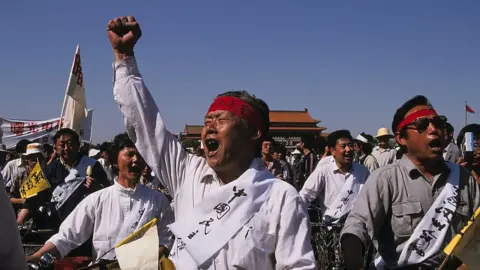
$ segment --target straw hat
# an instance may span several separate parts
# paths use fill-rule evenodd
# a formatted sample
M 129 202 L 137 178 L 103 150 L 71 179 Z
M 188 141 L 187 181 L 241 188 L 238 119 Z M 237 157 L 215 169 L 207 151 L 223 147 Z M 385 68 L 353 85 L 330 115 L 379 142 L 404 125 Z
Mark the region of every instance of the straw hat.
M 389 130 L 386 128 L 379 128 L 377 133 L 376 138 L 386 136 L 390 136 L 390 137 L 394 135 L 389 134 Z

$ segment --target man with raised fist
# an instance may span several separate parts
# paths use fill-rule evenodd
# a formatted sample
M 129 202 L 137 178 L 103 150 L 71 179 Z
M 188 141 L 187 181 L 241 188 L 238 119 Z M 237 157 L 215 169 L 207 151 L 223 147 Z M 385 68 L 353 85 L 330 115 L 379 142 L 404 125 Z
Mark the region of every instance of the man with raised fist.
M 266 169 L 261 157 L 261 143 L 269 128 L 269 109 L 266 103 L 245 91 L 231 91 L 218 95 L 206 113 L 201 137 L 205 150 L 205 159 L 186 152 L 176 137 L 167 131 L 159 110 L 138 69 L 134 55 L 134 47 L 142 33 L 135 19 L 130 16 L 111 20 L 108 24 L 108 35 L 115 57 L 114 70 L 115 76 L 114 97 L 123 115 L 128 134 L 148 164 L 174 197 L 175 222 L 169 227 L 176 237 L 170 256 L 177 269 L 316 269 L 310 238 L 309 223 L 306 209 L 295 189 L 287 183 L 278 180 Z

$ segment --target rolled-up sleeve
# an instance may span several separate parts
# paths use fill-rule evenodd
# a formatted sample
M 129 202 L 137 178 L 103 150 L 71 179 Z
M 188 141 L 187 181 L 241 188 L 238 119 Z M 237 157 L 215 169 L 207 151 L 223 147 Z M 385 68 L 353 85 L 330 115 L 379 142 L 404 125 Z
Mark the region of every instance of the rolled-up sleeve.
M 383 170 L 376 170 L 370 175 L 358 196 L 352 210 L 348 216 L 341 234 L 341 238 L 347 234 L 353 234 L 359 238 L 365 247 L 369 239 L 373 238 L 378 232 L 383 224 L 390 207 L 389 198 L 391 197 L 391 193 L 388 182 L 385 178 Z
M 93 196 L 88 196 L 74 209 L 62 223 L 59 229 L 59 232 L 53 236 L 47 241 L 55 245 L 62 258 L 68 254 L 72 250 L 78 247 L 87 241 L 93 232 L 94 224 L 94 214 L 96 205 L 91 201 Z
M 184 180 L 187 163 L 192 157 L 183 148 L 177 138 L 166 129 L 162 117 L 155 101 L 145 84 L 143 79 L 139 72 L 135 58 L 132 57 L 127 59 L 116 61 L 113 66 L 114 68 L 114 98 L 117 103 L 124 118 L 124 122 L 129 136 L 135 144 L 138 150 L 147 163 L 174 197 Z

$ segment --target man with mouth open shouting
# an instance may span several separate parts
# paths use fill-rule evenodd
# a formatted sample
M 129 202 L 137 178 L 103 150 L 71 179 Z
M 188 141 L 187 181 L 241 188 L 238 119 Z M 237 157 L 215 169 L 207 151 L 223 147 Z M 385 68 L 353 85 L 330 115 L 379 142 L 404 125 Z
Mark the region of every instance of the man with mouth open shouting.
M 396 140 L 400 145 L 404 154 L 400 160 L 374 171 L 367 180 L 356 201 L 343 229 L 341 239 L 345 262 L 349 269 L 361 269 L 365 245 L 370 238 L 379 253 L 375 261 L 376 269 L 436 269 L 446 256 L 442 251 L 445 246 L 466 224 L 479 205 L 480 199 L 479 187 L 470 173 L 458 165 L 443 161 L 443 151 L 445 144 L 444 134 L 446 118 L 438 115 L 426 97 L 416 96 L 408 101 L 397 110 L 393 118 L 392 127 Z M 445 269 L 455 269 L 459 263 L 451 259 Z
M 175 137 L 167 131 L 154 99 L 146 87 L 137 67 L 133 49 L 142 33 L 138 24 L 132 16 L 113 19 L 108 23 L 108 35 L 115 57 L 114 70 L 115 76 L 114 97 L 122 112 L 128 133 L 148 164 L 164 183 L 174 198 L 175 222 L 169 227 L 176 237 L 170 256 L 178 269 L 316 269 L 311 243 L 307 213 L 297 192 L 287 183 L 278 180 L 268 171 L 260 158 L 262 137 L 269 131 L 269 107 L 262 101 L 244 91 L 232 91 L 217 96 L 206 113 L 202 136 L 206 159 L 187 153 Z

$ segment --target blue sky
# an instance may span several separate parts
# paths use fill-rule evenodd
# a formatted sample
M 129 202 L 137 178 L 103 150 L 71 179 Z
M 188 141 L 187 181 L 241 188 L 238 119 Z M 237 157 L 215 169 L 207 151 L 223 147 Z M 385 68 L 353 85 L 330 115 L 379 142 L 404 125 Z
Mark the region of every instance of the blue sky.
M 379 126 L 390 126 L 394 111 L 408 98 L 417 94 L 426 94 L 439 112 L 446 115 L 458 130 L 464 123 L 464 101 L 468 100 L 471 107 L 478 110 L 477 114 L 469 115 L 469 122 L 479 122 L 480 106 L 480 15 L 480 2 L 468 1 L 219 1 L 196 1 L 116 1 L 7 1 L 1 5 L 1 81 L 0 115 L 9 118 L 45 119 L 59 116 L 76 44 L 80 43 L 88 107 L 95 108 L 94 141 L 103 141 L 124 130 L 122 119 L 112 95 L 112 54 L 106 35 L 106 23 L 113 17 L 133 14 L 141 24 L 144 35 L 137 46 L 137 57 L 141 71 L 162 112 L 168 128 L 176 132 L 182 131 L 185 124 L 200 124 L 207 108 L 216 94 L 232 89 L 244 89 L 264 99 L 272 109 L 301 110 L 305 108 L 330 131 L 347 127 L 355 135 L 362 131 L 374 134 Z

